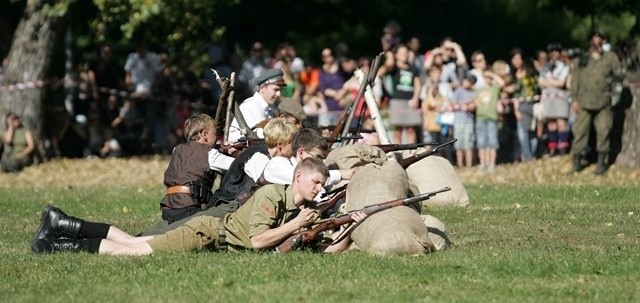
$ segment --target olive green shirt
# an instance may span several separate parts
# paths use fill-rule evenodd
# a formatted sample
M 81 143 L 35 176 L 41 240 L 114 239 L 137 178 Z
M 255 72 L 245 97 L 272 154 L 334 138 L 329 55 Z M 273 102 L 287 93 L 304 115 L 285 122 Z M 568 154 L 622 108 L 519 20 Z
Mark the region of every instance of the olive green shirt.
M 620 63 L 616 55 L 611 52 L 603 52 L 598 59 L 591 58 L 590 52 L 583 57 L 575 60 L 572 65 L 573 69 L 571 85 L 571 92 L 573 99 L 579 103 L 581 107 L 590 110 L 598 110 L 610 105 L 611 101 L 612 84 L 616 78 L 620 73 Z
M 233 251 L 252 248 L 250 239 L 254 236 L 261 234 L 265 231 L 279 227 L 290 221 L 297 216 L 302 207 L 317 208 L 312 202 L 308 202 L 299 207 L 295 205 L 292 191 L 289 185 L 270 184 L 262 187 L 253 194 L 251 198 L 236 211 L 227 215 L 222 219 L 226 230 L 226 241 L 228 245 L 228 250 Z

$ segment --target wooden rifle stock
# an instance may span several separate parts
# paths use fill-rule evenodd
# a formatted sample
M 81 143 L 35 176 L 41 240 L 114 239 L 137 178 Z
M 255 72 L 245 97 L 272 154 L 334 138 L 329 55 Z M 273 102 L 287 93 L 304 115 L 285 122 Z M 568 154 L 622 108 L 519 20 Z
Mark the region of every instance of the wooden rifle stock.
M 258 139 L 249 139 L 243 140 L 230 144 L 217 144 L 213 146 L 221 152 L 228 153 L 229 149 L 233 148 L 239 151 L 241 151 L 250 146 L 251 146 L 264 142 L 264 139 L 260 138 L 256 138 Z
M 385 144 L 373 145 L 383 150 L 385 153 L 397 151 L 404 150 L 416 149 L 421 147 L 434 145 L 438 145 L 440 143 L 418 143 L 414 144 Z
M 276 251 L 280 253 L 286 253 L 301 247 L 303 245 L 315 241 L 318 236 L 321 232 L 335 228 L 354 221 L 351 217 L 352 214 L 356 212 L 361 212 L 369 216 L 381 211 L 394 207 L 401 206 L 407 206 L 420 201 L 426 200 L 435 195 L 450 190 L 450 187 L 446 187 L 435 191 L 424 193 L 414 197 L 402 198 L 378 204 L 370 205 L 358 210 L 354 210 L 344 214 L 317 222 L 315 227 L 310 230 L 294 234 L 277 246 Z
M 405 169 L 412 164 L 426 157 L 434 154 L 438 152 L 440 148 L 452 144 L 458 140 L 454 138 L 446 142 L 436 146 L 422 153 L 419 153 L 412 156 L 404 159 L 399 162 L 400 165 Z

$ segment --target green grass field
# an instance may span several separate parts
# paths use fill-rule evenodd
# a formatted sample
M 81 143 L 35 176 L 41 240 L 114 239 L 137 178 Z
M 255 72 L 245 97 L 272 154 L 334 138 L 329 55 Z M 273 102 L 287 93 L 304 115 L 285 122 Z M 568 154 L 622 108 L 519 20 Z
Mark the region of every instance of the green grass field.
M 152 224 L 160 216 L 156 206 L 163 192 L 160 186 L 122 188 L 112 187 L 60 188 L 56 187 L 0 189 L 0 234 L 0 302 L 348 302 L 640 302 L 640 188 L 583 186 L 535 187 L 473 185 L 468 187 L 471 205 L 465 208 L 423 209 L 446 223 L 454 246 L 448 250 L 418 257 L 375 257 L 362 252 L 328 255 L 300 252 L 283 255 L 268 253 L 169 253 L 143 257 L 118 257 L 68 253 L 45 255 L 31 254 L 29 246 L 43 206 L 48 203 L 58 206 L 70 214 L 96 221 L 111 222 L 127 231 L 135 233 Z

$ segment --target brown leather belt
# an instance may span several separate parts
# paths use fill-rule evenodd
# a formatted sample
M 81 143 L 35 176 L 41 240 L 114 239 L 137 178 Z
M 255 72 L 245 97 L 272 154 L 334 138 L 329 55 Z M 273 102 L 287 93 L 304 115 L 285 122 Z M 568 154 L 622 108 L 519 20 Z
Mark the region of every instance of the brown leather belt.
M 188 186 L 173 186 L 166 189 L 166 195 L 169 195 L 179 193 L 183 193 L 190 194 L 190 187 Z

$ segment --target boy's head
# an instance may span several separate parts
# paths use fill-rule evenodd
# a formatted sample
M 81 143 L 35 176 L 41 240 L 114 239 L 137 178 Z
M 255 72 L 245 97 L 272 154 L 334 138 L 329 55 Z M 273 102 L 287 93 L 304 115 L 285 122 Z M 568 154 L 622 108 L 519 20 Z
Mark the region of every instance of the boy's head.
M 436 83 L 440 82 L 441 75 L 442 71 L 442 67 L 435 65 L 430 66 L 427 71 L 429 79 L 434 83 Z
M 326 140 L 316 129 L 306 128 L 299 131 L 292 141 L 292 148 L 297 160 L 300 161 L 306 158 L 311 157 L 322 159 L 326 156 L 326 153 L 328 149 L 328 144 Z
M 476 82 L 477 82 L 477 78 L 473 75 L 471 74 L 467 74 L 465 78 L 464 78 L 462 82 L 462 86 L 467 89 L 472 89 Z
M 206 114 L 199 114 L 189 118 L 185 121 L 184 128 L 184 132 L 185 138 L 189 141 L 195 141 L 212 146 L 214 145 L 216 140 L 215 135 L 215 123 L 214 119 L 210 116 Z
M 329 171 L 328 169 L 321 159 L 310 157 L 299 162 L 294 171 L 292 190 L 294 192 L 294 196 L 298 196 L 305 201 L 312 201 L 320 192 L 329 175 Z
M 303 123 L 307 117 L 301 104 L 297 101 L 293 99 L 289 98 L 285 98 L 279 103 L 278 108 L 279 112 L 278 117 L 285 119 L 288 123 L 294 124 L 301 128 Z
M 295 135 L 298 133 L 299 129 L 296 125 L 287 122 L 280 118 L 276 118 L 271 120 L 264 126 L 264 136 L 265 142 L 268 148 L 280 148 L 283 156 L 290 157 L 292 153 L 291 150 L 291 143 Z

